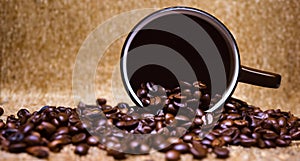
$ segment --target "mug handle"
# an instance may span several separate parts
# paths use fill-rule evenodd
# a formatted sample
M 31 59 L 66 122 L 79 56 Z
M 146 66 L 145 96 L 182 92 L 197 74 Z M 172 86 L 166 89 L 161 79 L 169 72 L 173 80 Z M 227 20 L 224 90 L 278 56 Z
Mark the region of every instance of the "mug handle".
M 249 67 L 241 66 L 240 70 L 239 77 L 238 81 L 241 82 L 254 85 L 266 87 L 273 88 L 278 88 L 280 85 L 281 80 L 281 76 L 278 74 L 273 73 L 259 70 L 258 69 L 254 69 Z

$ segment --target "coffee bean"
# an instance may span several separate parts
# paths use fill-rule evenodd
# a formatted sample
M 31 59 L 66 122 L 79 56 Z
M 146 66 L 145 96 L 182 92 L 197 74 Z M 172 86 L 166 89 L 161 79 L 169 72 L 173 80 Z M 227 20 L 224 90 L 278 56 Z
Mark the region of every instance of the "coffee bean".
M 182 153 L 185 153 L 189 151 L 189 147 L 188 144 L 184 143 L 178 143 L 173 145 L 173 149 Z
M 130 107 L 125 103 L 120 103 L 116 106 L 109 106 L 104 98 L 97 99 L 98 106 L 92 105 L 87 105 L 81 102 L 76 110 L 66 107 L 44 106 L 40 111 L 35 111 L 31 114 L 28 110 L 24 109 L 19 110 L 16 117 L 13 115 L 8 115 L 6 123 L 0 119 L 0 133 L 1 147 L 4 150 L 14 152 L 26 152 L 37 157 L 44 158 L 49 155 L 49 151 L 58 152 L 66 145 L 72 143 L 76 145 L 75 153 L 81 155 L 87 154 L 89 146 L 95 146 L 108 151 L 108 155 L 112 155 L 116 159 L 124 159 L 126 154 L 110 149 L 128 148 L 142 154 L 147 154 L 150 150 L 150 145 L 162 152 L 166 152 L 166 160 L 179 160 L 181 153 L 191 153 L 195 159 L 200 159 L 206 157 L 207 153 L 213 151 L 220 158 L 224 158 L 229 156 L 229 151 L 221 147 L 231 144 L 246 147 L 256 146 L 260 148 L 272 148 L 278 146 L 284 147 L 290 145 L 292 140 L 299 139 L 300 123 L 300 119 L 294 116 L 289 112 L 284 112 L 278 109 L 274 110 L 272 109 L 264 111 L 258 107 L 252 106 L 238 99 L 229 98 L 224 105 L 224 111 L 217 112 L 213 115 L 205 112 L 209 104 L 213 104 L 220 99 L 216 96 L 212 99 L 202 84 L 198 82 L 193 86 L 187 82 L 183 82 L 182 88 L 176 87 L 172 89 L 166 89 L 153 83 L 149 82 L 141 85 L 142 88 L 137 91 L 137 95 L 148 104 L 155 105 L 143 109 Z M 149 144 L 147 139 L 143 143 L 133 140 L 126 141 L 130 136 L 125 133 L 136 134 L 158 134 L 163 136 L 153 138 Z M 98 138 L 95 136 L 91 136 L 86 132 L 105 134 L 105 137 Z M 118 126 L 123 132 L 116 131 L 108 126 Z M 220 119 L 218 125 L 214 126 L 212 119 Z M 211 128 L 214 128 L 206 135 L 205 131 Z M 121 139 L 129 144 L 121 145 Z M 174 158 L 174 153 L 179 156 Z
M 49 149 L 47 147 L 41 146 L 32 146 L 27 148 L 26 147 L 26 152 L 29 154 L 34 156 L 38 158 L 47 158 L 49 155 Z
M 225 119 L 227 120 L 223 120 L 220 124 L 221 127 L 225 129 L 234 125 L 234 122 L 230 119 Z
M 241 142 L 240 142 L 242 146 L 248 147 L 253 146 L 256 144 L 256 139 L 246 138 L 245 139 L 241 139 Z
M 141 99 L 141 101 L 143 105 L 144 107 L 145 105 L 145 107 L 150 105 L 151 102 L 149 97 L 145 97 Z
M 273 141 L 269 140 L 264 140 L 264 142 L 266 146 L 266 147 L 271 148 L 275 148 L 276 146 L 276 145 Z
M 19 153 L 23 152 L 26 147 L 26 144 L 24 143 L 16 143 L 14 144 L 10 144 L 8 148 L 8 151 L 14 153 Z
M 115 157 L 113 158 L 119 160 L 126 159 L 126 157 L 124 153 L 111 149 L 108 149 L 107 151 L 107 155 Z
M 87 144 L 91 146 L 95 146 L 99 144 L 99 140 L 98 137 L 94 136 L 89 136 L 87 139 Z
M 30 132 L 34 129 L 35 125 L 32 123 L 28 123 L 21 126 L 23 127 L 20 127 L 20 131 L 25 134 L 29 133 Z
M 84 141 L 86 138 L 86 134 L 84 133 L 80 133 L 75 135 L 74 135 L 71 140 L 72 140 L 72 142 L 73 144 L 77 144 Z
M 129 109 L 129 105 L 127 103 L 121 102 L 123 103 L 118 103 L 117 107 L 119 108 L 122 113 L 126 114 L 127 113 Z
M 4 113 L 4 110 L 1 106 L 0 108 L 0 115 L 1 117 Z
M 138 89 L 136 93 L 137 95 L 137 96 L 141 98 L 147 96 L 147 92 L 148 93 L 146 89 L 139 89 L 139 91 Z
M 276 133 L 265 133 L 267 134 L 263 134 L 262 137 L 265 139 L 271 140 L 275 140 L 278 136 Z
M 225 158 L 229 157 L 229 150 L 225 148 L 217 147 L 215 147 L 213 151 L 217 156 L 219 158 Z
M 205 84 L 200 81 L 195 81 L 194 83 L 193 81 L 193 86 L 200 89 L 206 89 L 207 88 L 206 84 Z
M 285 118 L 284 117 L 280 117 L 279 119 L 278 117 L 278 123 L 280 127 L 285 127 L 287 123 Z
M 230 113 L 232 114 L 228 114 L 227 119 L 236 120 L 236 119 L 240 119 L 242 116 L 240 114 Z
M 206 135 L 205 138 L 211 140 L 211 141 L 217 138 L 212 134 L 210 133 Z
M 235 132 L 235 130 L 231 128 L 227 128 L 229 129 L 224 129 L 221 133 L 224 135 L 228 136 L 232 136 Z
M 107 102 L 107 100 L 103 98 L 98 98 L 96 101 L 97 104 L 101 106 L 106 104 Z
M 211 99 L 209 94 L 204 94 L 203 96 L 202 94 L 200 101 L 201 101 L 201 105 L 206 106 L 208 106 L 210 103 Z
M 235 110 L 236 108 L 236 106 L 234 104 L 230 103 L 226 103 L 225 106 L 226 110 L 227 109 Z
M 0 130 L 2 130 L 6 125 L 2 120 L 0 123 Z
M 210 141 L 212 140 L 204 139 L 200 142 L 204 145 L 211 146 L 212 142 Z
M 298 131 L 291 134 L 292 139 L 296 140 L 300 140 L 300 131 Z
M 166 159 L 166 160 L 171 161 L 175 161 L 180 160 L 180 153 L 178 151 L 174 150 L 169 150 L 168 153 L 167 151 L 165 155 Z
M 19 132 L 18 132 L 11 134 L 8 138 L 9 141 L 13 143 L 19 142 L 23 140 L 24 138 L 24 134 Z
M 260 139 L 256 139 L 258 140 L 257 143 L 258 147 L 261 148 L 266 148 L 267 145 L 265 144 L 264 140 L 263 140 L 259 138 Z
M 31 116 L 30 112 L 26 109 L 21 109 L 17 112 L 17 116 L 20 118 L 26 117 L 27 118 Z M 0 113 L 1 115 L 1 111 L 0 109 Z
M 182 139 L 183 139 L 183 141 L 187 142 L 191 142 L 194 136 L 194 134 L 192 133 L 187 133 L 189 134 L 185 134 Z
M 46 133 L 50 135 L 54 133 L 56 131 L 56 127 L 50 123 L 48 122 L 42 122 L 41 125 L 41 130 L 45 131 Z
M 255 132 L 251 134 L 252 138 L 257 139 L 261 138 L 261 135 L 259 133 Z
M 80 155 L 86 155 L 88 153 L 89 147 L 87 144 L 81 143 L 82 144 L 78 144 L 75 148 L 74 153 Z
M 63 142 L 60 138 L 59 140 L 55 140 L 48 143 L 48 148 L 53 152 L 58 152 L 62 149 L 63 143 Z
M 234 120 L 234 124 L 241 127 L 248 126 L 248 121 L 244 120 Z
M 224 146 L 226 142 L 222 139 L 224 138 L 217 138 L 213 140 L 211 144 L 213 148 L 214 147 L 220 147 Z
M 232 142 L 232 138 L 229 136 L 224 135 L 220 137 L 227 143 L 231 143 Z
M 275 142 L 276 144 L 277 145 L 282 147 L 287 146 L 290 144 L 286 141 L 282 139 L 278 138 L 277 138 Z

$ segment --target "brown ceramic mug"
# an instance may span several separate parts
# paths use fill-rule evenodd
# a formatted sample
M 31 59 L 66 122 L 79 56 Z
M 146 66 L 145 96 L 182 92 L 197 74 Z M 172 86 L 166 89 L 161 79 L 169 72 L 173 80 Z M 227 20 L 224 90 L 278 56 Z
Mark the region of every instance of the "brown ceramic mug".
M 124 85 L 128 93 L 134 102 L 139 106 L 143 106 L 136 94 L 136 92 L 142 82 L 146 82 L 151 81 L 164 87 L 173 88 L 179 85 L 179 80 L 191 81 L 200 80 L 207 84 L 211 95 L 218 94 L 222 96 L 220 100 L 215 104 L 216 108 L 223 104 L 227 98 L 231 96 L 238 82 L 246 83 L 265 87 L 276 88 L 280 87 L 281 76 L 276 74 L 247 67 L 241 66 L 238 48 L 235 39 L 227 28 L 217 19 L 211 15 L 203 11 L 194 8 L 184 7 L 173 7 L 160 10 L 148 16 L 139 22 L 129 34 L 123 46 L 121 58 L 121 73 Z

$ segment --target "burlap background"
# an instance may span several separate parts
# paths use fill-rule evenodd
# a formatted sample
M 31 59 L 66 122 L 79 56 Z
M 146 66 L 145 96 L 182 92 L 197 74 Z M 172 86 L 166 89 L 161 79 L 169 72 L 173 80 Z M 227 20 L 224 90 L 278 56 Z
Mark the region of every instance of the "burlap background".
M 170 6 L 181 5 L 195 7 L 206 11 L 212 14 L 222 21 L 231 31 L 236 39 L 240 50 L 242 64 L 260 69 L 276 72 L 282 74 L 282 84 L 280 88 L 275 90 L 243 84 L 239 84 L 234 94 L 235 96 L 265 109 L 270 108 L 279 108 L 290 111 L 300 116 L 299 100 L 300 94 L 300 32 L 299 28 L 300 2 L 296 0 L 283 1 L 279 0 L 252 0 L 246 1 L 224 0 L 201 0 L 160 1 L 156 0 L 146 1 L 133 0 L 127 1 L 107 0 L 95 1 L 91 0 L 81 1 L 70 1 L 38 0 L 18 1 L 0 0 L 0 65 L 1 69 L 0 86 L 0 102 L 6 111 L 6 115 L 13 113 L 22 106 L 35 110 L 46 104 L 74 106 L 72 99 L 72 73 L 77 53 L 82 43 L 90 32 L 106 20 L 117 14 L 134 9 L 147 8 L 161 8 Z M 249 160 L 263 158 L 267 159 L 273 154 L 274 160 L 299 159 L 299 147 L 296 145 L 291 148 L 259 151 L 254 148 L 249 149 L 235 148 L 230 161 L 235 158 Z M 98 72 L 96 76 L 96 95 L 111 98 L 101 84 L 109 84 L 111 75 L 112 65 L 118 58 L 124 39 L 123 37 L 111 45 L 107 50 L 107 57 L 104 62 L 105 69 Z M 92 159 L 104 160 L 102 153 L 94 148 L 91 155 L 82 159 Z M 15 155 L 0 152 L 6 158 L 33 159 L 24 154 Z M 65 148 L 63 153 L 58 155 L 52 154 L 53 158 L 64 158 L 70 155 L 72 160 L 80 158 L 70 154 Z M 162 159 L 161 155 L 143 156 L 143 158 Z M 189 155 L 185 159 L 192 159 Z M 134 157 L 137 160 L 142 158 Z

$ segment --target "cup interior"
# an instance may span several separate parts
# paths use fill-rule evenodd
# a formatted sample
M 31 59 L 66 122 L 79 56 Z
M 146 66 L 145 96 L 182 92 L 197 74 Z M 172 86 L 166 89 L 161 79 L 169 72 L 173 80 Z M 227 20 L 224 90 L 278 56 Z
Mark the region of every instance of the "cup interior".
M 171 89 L 179 86 L 179 81 L 184 81 L 193 82 L 199 80 L 205 83 L 208 88 L 208 92 L 212 95 L 218 94 L 227 97 L 230 95 L 236 86 L 239 68 L 239 58 L 237 46 L 233 37 L 225 26 L 215 18 L 207 13 L 196 9 L 195 8 L 169 8 L 156 12 L 142 20 L 132 31 L 128 36 L 123 47 L 121 58 L 121 72 L 124 84 L 128 91 L 130 96 L 133 97 L 139 88 L 141 83 L 150 81 L 167 88 Z M 136 97 L 132 98 L 135 102 Z

